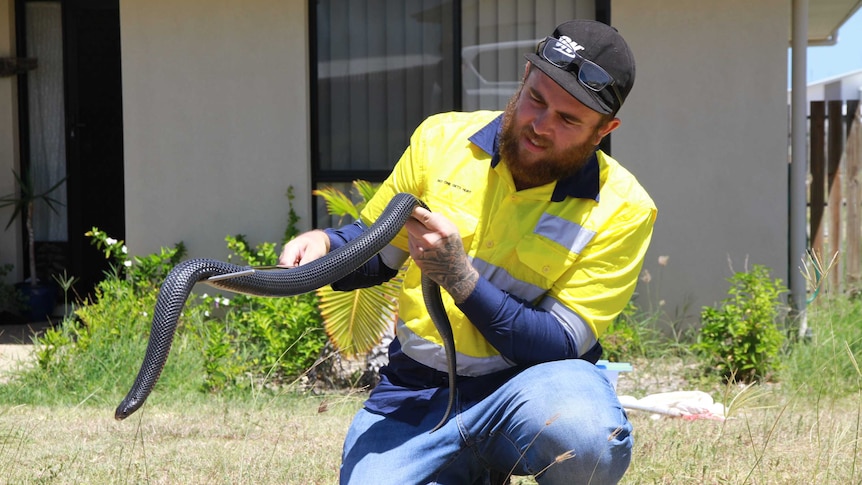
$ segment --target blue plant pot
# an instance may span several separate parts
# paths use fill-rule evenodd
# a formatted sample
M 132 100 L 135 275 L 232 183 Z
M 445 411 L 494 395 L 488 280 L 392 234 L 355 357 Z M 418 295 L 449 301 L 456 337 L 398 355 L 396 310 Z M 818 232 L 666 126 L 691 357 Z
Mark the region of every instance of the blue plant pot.
M 22 295 L 25 306 L 24 314 L 31 322 L 44 321 L 51 317 L 56 303 L 57 293 L 56 288 L 52 285 L 38 284 L 32 287 L 29 283 L 25 282 L 14 285 Z

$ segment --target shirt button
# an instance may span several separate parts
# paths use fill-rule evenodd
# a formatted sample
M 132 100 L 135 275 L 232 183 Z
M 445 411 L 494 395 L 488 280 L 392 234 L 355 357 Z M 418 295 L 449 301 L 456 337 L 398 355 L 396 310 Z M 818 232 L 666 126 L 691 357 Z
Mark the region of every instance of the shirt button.
M 494 242 L 492 241 L 487 241 L 486 243 L 486 247 L 488 248 L 492 248 L 494 246 Z
M 548 273 L 550 269 L 550 267 L 546 265 L 546 266 L 543 267 L 542 270 L 543 273 Z

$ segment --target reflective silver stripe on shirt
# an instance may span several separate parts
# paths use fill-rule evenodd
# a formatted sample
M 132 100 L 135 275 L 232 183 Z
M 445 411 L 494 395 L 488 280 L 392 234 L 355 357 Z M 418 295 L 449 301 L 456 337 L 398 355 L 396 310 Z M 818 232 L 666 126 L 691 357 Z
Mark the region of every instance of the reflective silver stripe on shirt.
M 573 339 L 577 347 L 578 356 L 581 356 L 595 345 L 597 340 L 590 326 L 576 313 L 555 299 L 548 297 L 542 300 L 537 306 L 547 311 L 554 316 Z
M 504 268 L 493 265 L 483 260 L 473 258 L 472 264 L 483 278 L 488 280 L 496 287 L 521 298 L 528 301 L 533 301 L 545 294 L 546 290 L 538 286 L 527 283 L 514 277 Z
M 443 372 L 447 372 L 447 360 L 444 347 L 421 337 L 408 328 L 400 318 L 397 327 L 397 335 L 403 352 L 413 359 L 427 366 Z M 514 365 L 502 356 L 498 355 L 486 357 L 472 357 L 456 352 L 457 374 L 465 376 L 480 376 L 506 369 Z
M 527 301 L 535 301 L 541 297 L 543 297 L 537 307 L 545 310 L 552 314 L 576 343 L 579 356 L 592 348 L 597 341 L 592 329 L 579 315 L 555 299 L 545 296 L 547 291 L 540 287 L 526 283 L 515 278 L 504 269 L 478 259 L 473 259 L 473 266 L 479 271 L 480 275 L 486 278 L 496 287 Z
M 534 230 L 534 233 L 545 237 L 561 245 L 576 254 L 580 254 L 582 250 L 586 247 L 596 234 L 595 231 L 587 230 L 577 223 L 555 216 L 546 213 L 541 216 Z

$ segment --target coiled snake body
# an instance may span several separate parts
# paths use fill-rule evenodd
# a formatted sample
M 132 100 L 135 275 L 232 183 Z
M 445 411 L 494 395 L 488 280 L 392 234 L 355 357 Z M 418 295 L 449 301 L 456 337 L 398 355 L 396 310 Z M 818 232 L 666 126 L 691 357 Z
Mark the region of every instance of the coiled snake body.
M 115 418 L 122 421 L 142 406 L 156 383 L 168 357 L 181 311 L 195 284 L 200 281 L 231 292 L 258 296 L 275 297 L 291 296 L 309 292 L 344 278 L 380 251 L 395 237 L 416 207 L 425 205 L 411 194 L 397 194 L 376 221 L 359 237 L 323 257 L 301 266 L 289 269 L 259 270 L 210 259 L 192 259 L 180 263 L 171 270 L 160 288 L 153 316 L 150 336 L 143 363 L 131 389 L 115 411 Z M 454 339 L 449 321 L 442 304 L 439 285 L 423 275 L 422 286 L 425 302 L 432 320 L 444 343 L 449 377 L 449 392 L 447 408 L 442 419 L 431 432 L 443 425 L 451 413 L 455 398 L 456 368 Z

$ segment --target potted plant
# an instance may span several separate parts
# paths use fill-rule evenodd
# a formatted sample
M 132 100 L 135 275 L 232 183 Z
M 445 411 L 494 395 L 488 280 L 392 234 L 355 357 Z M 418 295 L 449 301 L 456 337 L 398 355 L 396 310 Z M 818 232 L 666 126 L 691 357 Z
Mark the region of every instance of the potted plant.
M 35 239 L 33 225 L 34 208 L 37 203 L 43 203 L 57 214 L 56 205 L 64 205 L 50 195 L 65 182 L 65 177 L 45 191 L 37 192 L 34 186 L 30 175 L 24 176 L 13 170 L 13 174 L 17 185 L 17 192 L 3 196 L 0 200 L 0 208 L 12 207 L 13 211 L 5 228 L 8 229 L 19 216 L 24 217 L 28 244 L 29 280 L 16 285 L 23 297 L 24 302 L 28 305 L 28 316 L 34 320 L 41 320 L 52 313 L 56 297 L 56 288 L 49 282 L 40 282 L 37 276 L 36 263 Z

